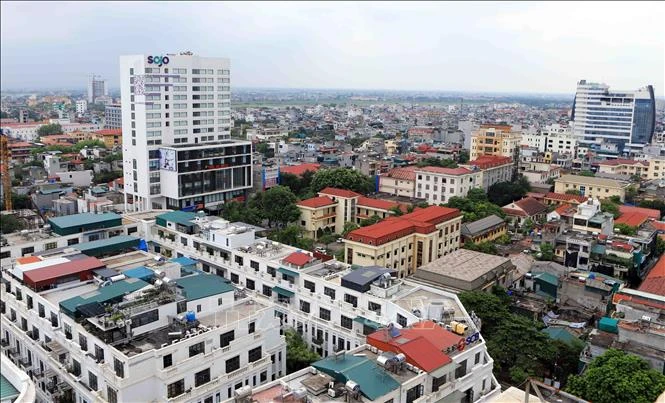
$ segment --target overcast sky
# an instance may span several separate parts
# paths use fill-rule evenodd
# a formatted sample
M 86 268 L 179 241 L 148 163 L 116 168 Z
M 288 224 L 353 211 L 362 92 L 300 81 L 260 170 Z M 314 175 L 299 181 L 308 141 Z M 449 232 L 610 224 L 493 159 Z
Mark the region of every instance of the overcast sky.
M 633 89 L 648 84 L 654 84 L 657 96 L 662 96 L 665 83 L 665 3 L 611 2 L 576 3 L 561 2 L 539 3 L 274 3 L 90 2 L 1 2 L 1 88 L 85 88 L 88 73 L 100 74 L 108 79 L 111 87 L 118 86 L 118 56 L 124 54 L 161 54 L 190 50 L 199 55 L 232 58 L 232 85 L 246 87 L 442 90 L 573 93 L 578 79 L 605 82 L 617 89 Z

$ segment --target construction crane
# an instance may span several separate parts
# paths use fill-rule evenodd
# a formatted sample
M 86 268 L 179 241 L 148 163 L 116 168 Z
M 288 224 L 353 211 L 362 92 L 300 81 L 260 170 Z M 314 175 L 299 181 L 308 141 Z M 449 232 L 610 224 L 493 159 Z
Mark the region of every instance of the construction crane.
M 10 152 L 8 147 L 8 143 L 7 136 L 1 133 L 0 134 L 0 162 L 1 172 L 3 191 L 3 197 L 4 207 L 7 212 L 13 210 L 12 200 L 11 185 L 11 179 L 9 174 Z

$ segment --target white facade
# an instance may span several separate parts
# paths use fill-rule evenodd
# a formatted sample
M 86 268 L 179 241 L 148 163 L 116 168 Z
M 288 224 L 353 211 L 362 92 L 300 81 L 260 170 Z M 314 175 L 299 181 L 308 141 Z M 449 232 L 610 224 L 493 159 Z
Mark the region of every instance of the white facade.
M 11 137 L 22 140 L 27 141 L 35 141 L 38 136 L 38 130 L 44 124 L 17 123 L 12 123 L 10 124 L 6 124 L 0 127 L 3 133 L 4 133 Z
M 207 58 L 186 54 L 170 54 L 162 56 L 134 55 L 120 57 L 121 97 L 125 194 L 125 207 L 136 212 L 167 207 L 176 209 L 204 207 L 214 209 L 234 197 L 242 196 L 252 186 L 250 142 L 230 140 L 230 61 L 225 58 Z
M 59 177 L 61 182 L 66 184 L 70 184 L 75 187 L 87 187 L 92 184 L 93 176 L 93 170 L 82 170 L 79 171 L 56 172 L 55 175 Z
M 545 148 L 541 151 L 556 152 L 562 154 L 574 155 L 577 148 L 577 137 L 574 136 L 571 128 L 566 126 L 562 126 L 558 124 L 552 124 L 542 128 L 542 134 L 545 138 L 546 143 Z
M 588 82 L 583 80 L 578 82 L 573 111 L 573 131 L 581 146 L 588 147 L 598 152 L 602 155 L 614 156 L 640 149 L 651 141 L 654 128 L 654 98 L 653 87 L 649 86 L 641 88 L 635 91 L 610 91 L 610 87 L 606 84 Z
M 473 171 L 463 168 L 456 168 L 452 169 L 432 167 L 427 167 L 415 170 L 416 176 L 416 182 L 415 197 L 418 199 L 424 199 L 430 204 L 437 205 L 441 203 L 446 203 L 452 196 L 465 197 L 469 190 L 476 188 L 483 188 L 482 172 L 479 170 Z
M 105 106 L 104 127 L 106 129 L 122 129 L 122 113 L 121 106 L 116 104 L 115 104 Z
M 86 113 L 87 111 L 87 101 L 85 100 L 79 100 L 77 101 L 76 102 L 76 112 L 78 115 L 82 115 Z

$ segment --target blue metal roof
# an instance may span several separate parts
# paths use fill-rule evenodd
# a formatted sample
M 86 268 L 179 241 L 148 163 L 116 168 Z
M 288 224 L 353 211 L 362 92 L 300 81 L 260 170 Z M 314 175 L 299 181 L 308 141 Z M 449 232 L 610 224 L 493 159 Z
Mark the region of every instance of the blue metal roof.
M 187 257 L 182 256 L 184 257 L 173 258 L 168 261 L 172 262 L 177 263 L 183 266 L 197 265 L 198 261 Z
M 232 292 L 235 288 L 225 279 L 216 275 L 204 274 L 198 274 L 185 277 L 176 280 L 177 287 L 182 288 L 186 298 L 190 301 L 228 292 Z
M 100 214 L 90 213 L 82 213 L 65 216 L 49 218 L 49 221 L 62 228 L 76 227 L 98 223 L 113 220 L 121 220 L 121 216 L 114 213 L 104 213 Z
M 126 277 L 133 278 L 137 278 L 141 279 L 145 281 L 151 279 L 155 275 L 154 271 L 149 269 L 144 266 L 141 266 L 136 268 L 124 271 L 123 273 Z
M 358 357 L 347 354 L 342 357 L 330 357 L 313 363 L 312 366 L 318 370 L 323 372 L 334 378 L 336 381 L 345 383 L 349 380 L 351 380 L 359 385 L 361 394 L 373 401 L 399 388 L 400 384 L 384 370 L 372 361 L 364 357 Z
M 392 273 L 394 270 L 378 266 L 368 266 L 359 268 L 342 277 L 344 281 L 363 286 L 369 285 L 374 281 L 380 276 L 385 273 Z

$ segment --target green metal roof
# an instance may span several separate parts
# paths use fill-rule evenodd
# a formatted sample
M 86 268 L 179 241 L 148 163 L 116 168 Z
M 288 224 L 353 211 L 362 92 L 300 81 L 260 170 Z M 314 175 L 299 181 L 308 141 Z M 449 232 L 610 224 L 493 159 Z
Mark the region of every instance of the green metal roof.
M 114 213 L 104 213 L 100 214 L 90 213 L 82 213 L 65 216 L 49 218 L 50 222 L 61 228 L 77 227 L 99 223 L 114 220 L 121 220 L 121 216 Z
M 356 382 L 360 387 L 360 392 L 366 397 L 371 400 L 375 400 L 399 388 L 400 384 L 384 370 L 380 368 L 372 361 L 364 357 L 358 357 L 347 354 L 342 357 L 330 357 L 313 363 L 312 366 L 318 370 L 323 372 L 334 378 L 336 381 L 345 383 L 349 380 Z
M 383 327 L 383 325 L 377 322 L 373 321 L 361 316 L 358 316 L 352 320 L 374 329 L 377 330 Z
M 546 283 L 550 284 L 554 286 L 558 286 L 559 281 L 558 277 L 552 274 L 544 272 L 534 272 L 533 275 L 534 280 L 539 280 Z
M 136 246 L 138 246 L 139 238 L 133 236 L 125 235 L 121 235 L 113 237 L 84 243 L 80 244 L 72 245 L 72 247 L 84 253 L 95 249 L 104 248 L 113 249 L 114 246 L 120 246 L 126 243 L 136 243 Z
M 567 344 L 571 344 L 575 343 L 575 340 L 580 341 L 579 339 L 563 328 L 555 327 L 549 327 L 542 330 L 542 332 L 547 334 L 552 339 L 561 341 Z
M 7 379 L 4 375 L 0 374 L 0 400 L 4 401 L 7 400 L 12 400 L 18 396 L 19 392 Z
M 156 217 L 156 219 L 161 219 L 168 222 L 174 222 L 186 226 L 192 226 L 193 224 L 191 221 L 196 217 L 196 213 L 191 212 L 177 211 L 172 211 L 167 213 L 162 214 Z
M 594 244 L 591 249 L 591 253 L 602 255 L 604 255 L 606 250 L 606 249 L 605 245 L 598 244 Z
M 278 286 L 275 286 L 271 289 L 275 292 L 283 296 L 291 298 L 292 297 L 296 294 L 295 293 L 291 291 L 285 289 Z
M 282 267 L 281 267 L 277 269 L 277 272 L 288 275 L 294 277 L 298 277 L 299 275 L 300 274 L 296 271 L 292 270 Z
M 149 285 L 150 284 L 137 278 L 129 278 L 124 280 L 118 281 L 107 286 L 86 294 L 68 299 L 60 302 L 60 307 L 71 316 L 76 314 L 77 308 L 83 305 L 94 303 L 98 303 L 103 304 L 118 299 L 127 294 L 138 290 Z
M 232 292 L 234 288 L 228 281 L 221 277 L 215 275 L 205 274 L 198 274 L 185 277 L 176 280 L 176 283 L 179 288 L 182 288 L 185 296 L 189 301 L 195 300 L 223 293 Z

